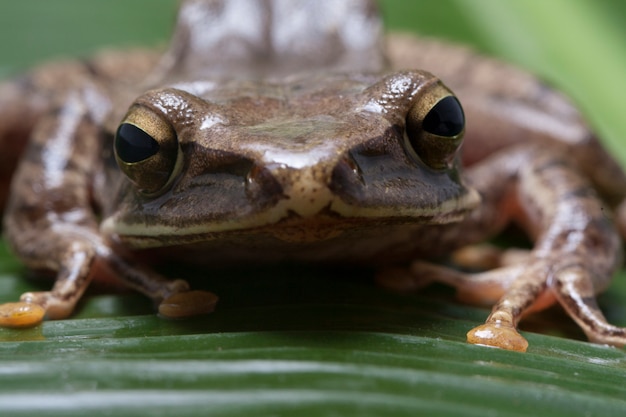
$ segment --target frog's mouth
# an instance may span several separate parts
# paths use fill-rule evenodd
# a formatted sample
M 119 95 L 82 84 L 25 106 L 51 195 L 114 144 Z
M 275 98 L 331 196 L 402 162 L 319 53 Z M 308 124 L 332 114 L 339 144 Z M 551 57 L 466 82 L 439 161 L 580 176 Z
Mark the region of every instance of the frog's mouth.
M 282 200 L 273 207 L 244 217 L 221 220 L 193 221 L 179 221 L 173 224 L 168 224 L 165 218 L 163 222 L 154 222 L 126 221 L 120 213 L 104 220 L 101 227 L 102 233 L 132 249 L 142 249 L 193 244 L 211 241 L 241 241 L 248 237 L 254 240 L 265 239 L 272 241 L 290 243 L 308 243 L 335 239 L 349 232 L 353 235 L 355 230 L 362 230 L 365 235 L 371 229 L 383 234 L 385 227 L 420 226 L 443 224 L 459 221 L 478 205 L 480 199 L 478 193 L 472 189 L 465 189 L 466 193 L 451 199 L 438 202 L 430 207 L 391 206 L 369 207 L 361 207 L 352 205 L 335 196 L 319 209 L 309 200 L 300 200 L 296 202 L 290 199 Z

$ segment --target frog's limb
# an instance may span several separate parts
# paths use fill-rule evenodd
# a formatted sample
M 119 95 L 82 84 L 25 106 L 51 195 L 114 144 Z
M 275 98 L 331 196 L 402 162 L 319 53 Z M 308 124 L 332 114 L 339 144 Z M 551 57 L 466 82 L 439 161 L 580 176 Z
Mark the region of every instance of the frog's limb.
M 40 239 L 39 234 L 26 233 L 19 236 L 18 253 L 28 265 L 57 270 L 56 281 L 51 291 L 31 292 L 21 295 L 21 303 L 8 303 L 0 306 L 0 326 L 17 328 L 35 326 L 45 318 L 60 319 L 68 317 L 74 310 L 77 303 L 87 288 L 94 274 L 102 272 L 102 268 L 108 268 L 129 286 L 143 293 L 159 303 L 159 311 L 162 316 L 176 318 L 205 314 L 213 311 L 218 300 L 217 296 L 207 291 L 190 291 L 187 282 L 182 280 L 170 280 L 148 269 L 132 265 L 113 253 L 102 243 L 100 238 L 85 228 L 77 235 L 78 226 L 74 226 L 72 232 L 66 231 L 55 240 Z M 64 251 L 58 258 L 53 254 Z
M 107 259 L 107 264 L 115 275 L 119 277 L 126 285 L 144 294 L 155 301 L 158 305 L 159 314 L 164 317 L 171 318 L 178 318 L 194 316 L 210 313 L 214 310 L 219 298 L 214 294 L 207 291 L 197 290 L 191 291 L 187 282 L 181 279 L 173 280 L 168 279 L 147 268 L 131 264 L 114 253 L 110 253 Z
M 412 262 L 409 269 L 403 268 L 383 269 L 375 276 L 378 284 L 390 290 L 401 292 L 416 291 L 435 282 L 443 283 L 456 288 L 458 297 L 461 301 L 477 305 L 491 306 L 504 295 L 505 291 L 522 272 L 524 267 L 522 264 L 530 258 L 530 250 L 513 248 L 504 249 L 488 243 L 482 243 L 465 247 L 453 252 L 451 258 L 455 267 L 459 267 L 465 270 L 482 271 L 472 274 L 449 267 L 423 261 Z
M 621 261 L 621 241 L 595 191 L 570 164 L 566 155 L 560 155 L 549 148 L 535 148 L 531 146 L 522 146 L 495 154 L 483 162 L 468 170 L 468 181 L 480 191 L 485 204 L 459 225 L 442 227 L 442 235 L 447 237 L 449 228 L 457 227 L 464 231 L 462 236 L 450 234 L 450 239 L 458 239 L 461 246 L 486 238 L 497 232 L 509 221 L 516 221 L 526 230 L 534 242 L 534 246 L 528 254 L 519 258 L 520 262 L 479 273 L 466 273 L 426 263 L 415 263 L 411 270 L 416 282 L 439 281 L 456 287 L 465 300 L 482 303 L 497 300 L 486 323 L 469 332 L 468 339 L 471 343 L 481 344 L 516 350 L 525 350 L 526 343 L 516 330 L 517 324 L 524 314 L 544 308 L 558 300 L 572 318 L 579 323 L 591 340 L 616 345 L 626 345 L 626 329 L 609 325 L 595 304 L 595 295 L 607 287 Z
M 0 208 L 5 208 L 8 198 L 10 181 L 31 136 L 33 129 L 47 113 L 64 101 L 67 92 L 78 90 L 85 84 L 97 80 L 103 83 L 119 83 L 122 91 L 126 90 L 133 91 L 137 84 L 144 80 L 147 73 L 153 69 L 161 54 L 157 50 L 129 49 L 120 50 L 104 50 L 96 54 L 89 60 L 62 60 L 49 62 L 35 68 L 25 75 L 0 83 L 0 151 Z
M 578 324 L 591 342 L 620 346 L 626 346 L 626 329 L 609 324 L 597 305 L 595 297 L 596 293 L 595 284 L 602 283 L 603 279 L 598 279 L 590 275 L 590 270 L 579 263 L 552 272 L 546 286 L 538 284 L 535 273 L 542 273 L 541 269 L 533 271 L 531 268 L 516 280 L 494 307 L 492 312 L 484 324 L 473 329 L 467 334 L 468 342 L 499 347 L 512 350 L 525 351 L 528 343 L 515 330 L 518 321 L 522 314 L 545 307 L 556 300 Z M 548 264 L 543 268 L 550 268 Z
M 520 265 L 494 269 L 479 273 L 466 273 L 453 269 L 425 262 L 418 261 L 411 265 L 411 272 L 413 276 L 420 277 L 427 277 L 434 282 L 441 282 L 456 288 L 458 298 L 465 302 L 476 305 L 490 306 L 497 302 L 520 276 L 524 267 Z
M 507 270 L 496 269 L 489 272 L 495 279 L 500 274 L 508 281 L 503 295 L 493 307 L 491 313 L 483 325 L 474 328 L 467 333 L 467 339 L 469 343 L 497 347 L 509 350 L 520 351 L 526 351 L 528 344 L 525 338 L 518 333 L 517 326 L 523 314 L 545 308 L 554 303 L 554 298 L 547 289 L 549 284 L 545 274 L 549 267 L 547 263 L 541 260 L 533 260 L 530 264 L 517 266 L 513 276 L 506 276 Z
M 558 301 L 586 334 L 590 341 L 617 346 L 626 346 L 626 329 L 609 324 L 596 303 L 594 283 L 598 280 L 589 275 L 589 271 L 579 266 L 574 266 L 564 269 L 555 274 L 552 289 Z
M 15 252 L 28 267 L 37 270 L 50 270 L 58 273 L 52 291 L 23 294 L 22 302 L 41 306 L 49 318 L 62 318 L 68 316 L 87 287 L 91 278 L 90 271 L 101 245 L 97 230 L 97 222 L 92 210 L 91 187 L 92 172 L 97 166 L 100 138 L 93 122 L 94 115 L 87 104 L 91 100 L 92 105 L 101 110 L 107 106 L 108 102 L 99 98 L 95 89 L 91 86 L 83 91 L 68 93 L 60 106 L 50 108 L 46 115 L 39 117 L 21 163 L 13 178 L 12 192 L 6 211 L 4 222 L 6 237 Z
M 92 242 L 77 239 L 59 247 L 66 247 L 66 252 L 59 260 L 56 269 L 58 269 L 55 283 L 51 291 L 25 293 L 20 298 L 22 302 L 39 305 L 45 310 L 47 319 L 60 319 L 68 317 L 73 311 L 77 303 L 87 288 L 92 277 L 91 271 L 95 258 L 95 252 Z M 37 244 L 33 242 L 31 246 Z
M 509 334 L 524 313 L 533 307 L 537 309 L 537 301 L 554 297 L 583 328 L 591 340 L 618 345 L 626 345 L 626 330 L 610 326 L 599 312 L 595 303 L 595 294 L 604 290 L 610 282 L 613 274 L 621 262 L 621 242 L 601 202 L 590 185 L 570 165 L 567 158 L 548 149 L 534 150 L 530 148 L 526 150 L 516 149 L 519 153 L 516 161 L 508 160 L 499 160 L 499 154 L 484 163 L 494 169 L 488 178 L 479 173 L 484 167 L 479 168 L 469 176 L 486 196 L 489 192 L 491 179 L 499 171 L 514 176 L 515 180 L 511 218 L 524 226 L 535 242 L 530 259 L 523 264 L 525 268 L 522 274 L 511 283 L 504 295 L 494 307 L 485 325 L 470 332 L 468 339 L 473 343 L 493 344 L 505 348 L 498 335 Z
M 468 236 L 490 236 L 509 218 L 522 224 L 536 243 L 527 265 L 530 272 L 535 264 L 544 264 L 545 271 L 536 270 L 536 279 L 545 282 L 548 289 L 585 331 L 591 340 L 618 345 L 625 344 L 625 330 L 608 325 L 595 305 L 594 295 L 606 288 L 620 260 L 620 242 L 607 218 L 611 208 L 617 209 L 615 218 L 622 236 L 626 238 L 626 176 L 619 164 L 601 145 L 570 101 L 531 75 L 509 65 L 478 55 L 469 49 L 400 35 L 388 43 L 390 59 L 393 67 L 420 67 L 439 75 L 459 96 L 466 112 L 467 119 L 463 163 L 472 167 L 467 172 L 486 201 L 485 207 L 463 225 Z M 506 318 L 507 323 L 514 326 L 525 308 L 520 291 L 511 286 L 497 305 L 488 323 L 494 331 L 495 323 Z M 604 208 L 594 192 L 568 164 L 571 158 L 607 203 Z M 534 143 L 546 151 L 515 152 Z M 516 287 L 525 281 L 533 279 L 525 272 L 516 281 Z M 512 150 L 498 163 L 499 152 L 506 148 Z M 456 276 L 457 283 L 465 280 Z M 534 297 L 530 291 L 525 298 Z
M 92 279 L 95 262 L 103 245 L 87 219 L 81 216 L 80 209 L 71 214 L 78 223 L 69 224 L 62 221 L 62 212 L 53 213 L 59 215 L 58 222 L 53 225 L 47 225 L 47 221 L 54 215 L 47 212 L 42 220 L 40 208 L 22 201 L 18 197 L 13 199 L 13 204 L 17 204 L 21 208 L 14 213 L 15 205 L 8 211 L 5 223 L 6 235 L 15 252 L 27 265 L 37 270 L 50 270 L 56 272 L 56 279 L 52 289 L 48 291 L 24 293 L 21 297 L 21 303 L 11 303 L 0 306 L 0 313 L 3 317 L 1 325 L 8 327 L 26 327 L 35 325 L 42 321 L 45 316 L 51 319 L 61 319 L 70 315 Z M 22 184 L 27 184 L 28 170 L 21 176 Z M 40 225 L 49 226 L 49 229 L 38 230 Z

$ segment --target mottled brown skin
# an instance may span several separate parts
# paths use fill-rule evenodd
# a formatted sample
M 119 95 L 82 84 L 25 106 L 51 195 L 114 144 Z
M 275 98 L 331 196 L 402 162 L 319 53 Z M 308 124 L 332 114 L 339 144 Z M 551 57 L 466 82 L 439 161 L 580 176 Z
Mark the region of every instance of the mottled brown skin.
M 495 305 L 487 323 L 467 333 L 469 342 L 522 351 L 528 344 L 515 328 L 523 315 L 558 301 L 594 342 L 625 346 L 626 330 L 608 324 L 595 304 L 595 294 L 605 289 L 621 260 L 621 241 L 610 216 L 626 195 L 626 178 L 617 163 L 605 152 L 570 102 L 526 73 L 461 48 L 401 35 L 383 37 L 374 6 L 366 1 L 347 2 L 323 19 L 316 12 L 323 1 L 293 3 L 294 11 L 276 10 L 272 1 L 250 1 L 245 14 L 254 18 L 244 28 L 227 24 L 239 11 L 229 2 L 194 0 L 184 2 L 170 49 L 159 59 L 149 51 L 109 52 L 86 62 L 66 62 L 42 66 L 20 79 L 0 86 L 0 147 L 16 154 L 25 146 L 26 152 L 14 175 L 4 222 L 6 237 L 16 253 L 30 269 L 57 271 L 56 283 L 50 292 L 23 294 L 22 303 L 0 306 L 0 324 L 15 327 L 40 323 L 44 313 L 51 319 L 68 317 L 92 279 L 106 270 L 159 303 L 160 313 L 171 318 L 212 312 L 218 297 L 206 291 L 191 291 L 184 280 L 169 280 L 142 263 L 153 252 L 210 266 L 224 263 L 293 261 L 410 265 L 403 273 L 381 273 L 381 283 L 404 290 L 440 280 L 456 287 L 464 300 Z M 427 262 L 498 235 L 512 221 L 522 226 L 535 245 L 520 257 L 470 246 L 462 263 L 489 265 L 492 269 L 472 275 Z M 457 151 L 464 132 L 438 136 L 422 127 L 425 118 L 450 91 L 429 72 L 437 73 L 461 98 L 467 118 L 462 160 Z M 156 154 L 132 163 L 110 145 L 120 122 L 139 127 L 160 144 Z M 306 20 L 279 18 L 305 12 Z M 211 16 L 224 24 L 203 25 Z

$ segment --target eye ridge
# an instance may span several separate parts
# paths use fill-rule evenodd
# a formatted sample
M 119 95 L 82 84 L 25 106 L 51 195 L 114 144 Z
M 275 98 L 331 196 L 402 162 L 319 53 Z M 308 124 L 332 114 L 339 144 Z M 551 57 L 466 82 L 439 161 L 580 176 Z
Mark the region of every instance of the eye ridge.
M 447 96 L 441 100 L 434 106 L 429 111 L 423 121 L 422 127 L 426 131 L 437 136 L 450 137 L 456 136 L 464 130 L 465 119 L 462 107 L 457 98 L 453 96 Z
M 115 138 L 115 150 L 119 158 L 126 163 L 134 163 L 142 161 L 158 153 L 160 148 L 159 143 L 150 135 L 138 127 L 130 123 L 122 123 L 118 129 Z

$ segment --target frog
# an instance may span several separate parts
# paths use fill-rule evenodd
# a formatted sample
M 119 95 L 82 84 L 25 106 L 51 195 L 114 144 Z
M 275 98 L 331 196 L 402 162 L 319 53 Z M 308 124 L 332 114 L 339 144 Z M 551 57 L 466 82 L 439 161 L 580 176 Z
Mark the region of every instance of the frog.
M 166 276 L 158 269 L 162 260 L 197 264 L 209 272 L 219 266 L 291 263 L 377 267 L 376 281 L 388 289 L 407 291 L 438 282 L 455 287 L 460 300 L 493 307 L 485 322 L 466 333 L 468 343 L 524 352 L 529 347 L 517 324 L 527 314 L 558 303 L 594 343 L 626 346 L 626 329 L 609 324 L 596 303 L 596 295 L 606 289 L 621 264 L 622 236 L 626 235 L 626 176 L 617 161 L 607 152 L 570 99 L 527 72 L 460 46 L 409 34 L 385 32 L 376 4 L 369 0 L 237 0 L 183 0 L 180 6 L 171 42 L 164 53 L 149 49 L 105 50 L 86 60 L 51 61 L 0 85 L 0 146 L 4 152 L 0 200 L 4 208 L 4 236 L 16 256 L 32 271 L 52 273 L 55 282 L 49 291 L 24 293 L 18 302 L 0 304 L 0 326 L 21 328 L 71 316 L 91 282 L 112 276 L 155 301 L 160 317 L 191 318 L 214 311 L 220 297 L 205 289 L 192 289 L 185 279 Z M 528 249 L 498 248 L 487 243 L 513 223 L 526 233 L 532 245 Z

